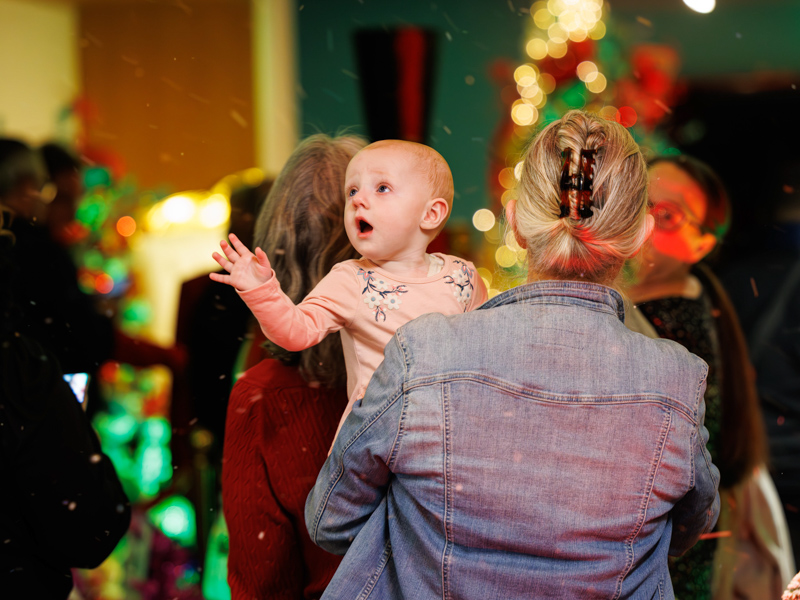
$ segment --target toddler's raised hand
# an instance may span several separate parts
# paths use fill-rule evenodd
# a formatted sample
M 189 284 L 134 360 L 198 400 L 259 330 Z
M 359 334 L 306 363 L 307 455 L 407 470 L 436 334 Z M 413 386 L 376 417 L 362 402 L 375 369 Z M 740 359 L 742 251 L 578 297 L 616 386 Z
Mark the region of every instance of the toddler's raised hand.
M 241 291 L 245 291 L 257 287 L 272 278 L 272 270 L 266 253 L 258 247 L 254 254 L 233 234 L 229 234 L 230 244 L 224 240 L 219 243 L 225 257 L 216 252 L 211 255 L 229 275 L 214 273 L 209 274 L 212 280 L 230 285 Z

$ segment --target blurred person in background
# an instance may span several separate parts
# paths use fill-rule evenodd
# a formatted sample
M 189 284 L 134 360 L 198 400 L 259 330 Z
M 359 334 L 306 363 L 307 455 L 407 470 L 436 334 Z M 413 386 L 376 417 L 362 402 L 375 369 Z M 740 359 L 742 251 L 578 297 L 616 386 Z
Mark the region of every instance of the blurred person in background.
M 631 327 L 650 336 L 673 340 L 702 358 L 709 366 L 705 398 L 709 453 L 720 470 L 721 514 L 717 529 L 723 537 L 703 539 L 684 555 L 671 561 L 670 570 L 676 598 L 692 600 L 738 598 L 758 599 L 778 596 L 793 572 L 782 513 L 770 507 L 770 499 L 777 499 L 767 472 L 767 457 L 764 426 L 746 343 L 734 308 L 719 280 L 702 261 L 717 247 L 730 223 L 730 203 L 722 182 L 708 165 L 688 155 L 657 157 L 649 162 L 649 193 L 655 224 L 653 235 L 638 259 L 635 283 L 628 291 L 636 307 L 627 320 Z
M 248 369 L 234 386 L 229 400 L 223 460 L 223 508 L 230 535 L 228 577 L 233 599 L 268 598 L 275 600 L 307 600 L 321 597 L 341 559 L 313 545 L 306 530 L 303 513 L 305 501 L 333 439 L 339 419 L 347 403 L 345 366 L 339 333 L 334 333 L 315 346 L 294 354 L 266 341 L 266 358 Z M 254 243 L 274 257 L 272 266 L 287 295 L 296 303 L 306 296 L 336 263 L 358 256 L 348 241 L 344 226 L 345 172 L 350 159 L 366 144 L 363 139 L 352 136 L 331 137 L 320 134 L 304 139 L 293 152 L 275 182 L 257 219 Z M 257 356 L 261 348 L 256 344 L 248 355 Z
M 131 519 L 131 509 L 111 461 L 101 450 L 99 442 L 76 396 L 64 378 L 60 362 L 53 353 L 27 332 L 26 315 L 14 293 L 20 287 L 13 282 L 19 271 L 19 255 L 13 251 L 15 235 L 11 222 L 15 217 L 30 218 L 35 217 L 40 195 L 43 171 L 36 155 L 22 143 L 14 140 L 0 140 L 0 343 L 0 477 L 3 487 L 0 504 L 0 598 L 67 598 L 72 588 L 71 568 L 95 568 L 110 554 L 127 529 Z

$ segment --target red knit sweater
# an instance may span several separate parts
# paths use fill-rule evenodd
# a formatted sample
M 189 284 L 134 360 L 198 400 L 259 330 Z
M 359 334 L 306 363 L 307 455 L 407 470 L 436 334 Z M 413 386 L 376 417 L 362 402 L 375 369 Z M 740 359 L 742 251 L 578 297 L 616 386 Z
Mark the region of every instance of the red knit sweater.
M 230 545 L 228 576 L 233 600 L 250 599 L 293 600 L 319 598 L 333 575 L 341 559 L 322 550 L 311 542 L 304 521 L 305 500 L 327 455 L 339 419 L 347 403 L 345 391 L 310 387 L 295 368 L 285 366 L 277 360 L 266 359 L 247 371 L 233 387 L 228 407 L 223 459 L 222 482 L 223 509 L 229 531 Z

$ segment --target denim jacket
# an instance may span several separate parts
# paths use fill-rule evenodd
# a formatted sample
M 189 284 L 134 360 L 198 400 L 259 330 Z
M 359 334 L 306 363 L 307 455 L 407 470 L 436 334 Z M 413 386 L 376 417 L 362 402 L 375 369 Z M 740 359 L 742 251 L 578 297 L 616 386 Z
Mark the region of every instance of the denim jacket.
M 458 316 L 426 315 L 403 326 L 386 348 L 384 362 L 375 373 L 365 395 L 345 423 L 307 501 L 306 522 L 312 540 L 329 551 L 346 555 L 323 598 L 374 599 L 673 598 L 666 557 L 683 553 L 715 525 L 719 510 L 718 471 L 706 449 L 707 431 L 703 425 L 706 363 L 674 342 L 650 339 L 625 328 L 623 300 L 615 290 L 592 283 L 544 281 L 521 286 L 499 295 L 475 311 Z

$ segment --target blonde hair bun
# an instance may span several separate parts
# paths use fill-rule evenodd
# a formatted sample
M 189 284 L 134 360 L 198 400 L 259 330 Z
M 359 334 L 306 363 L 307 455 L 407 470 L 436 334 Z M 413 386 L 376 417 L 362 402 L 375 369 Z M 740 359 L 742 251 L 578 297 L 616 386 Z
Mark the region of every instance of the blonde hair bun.
M 645 161 L 635 141 L 622 125 L 579 110 L 574 110 L 548 125 L 537 134 L 524 153 L 515 212 L 515 224 L 518 235 L 525 240 L 528 250 L 529 270 L 540 278 L 587 280 L 600 283 L 608 283 L 614 280 L 625 260 L 634 255 L 645 241 L 648 231 L 645 225 L 647 210 L 647 177 Z M 593 214 L 586 219 L 560 218 L 562 152 L 570 151 L 573 157 L 578 157 L 581 150 L 597 150 L 592 197 Z

